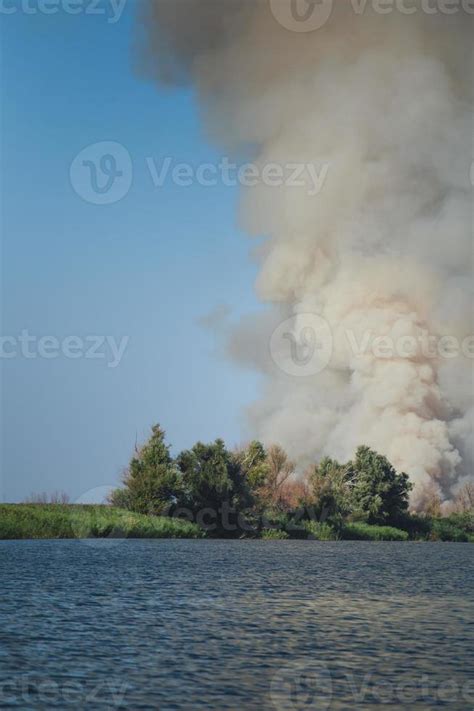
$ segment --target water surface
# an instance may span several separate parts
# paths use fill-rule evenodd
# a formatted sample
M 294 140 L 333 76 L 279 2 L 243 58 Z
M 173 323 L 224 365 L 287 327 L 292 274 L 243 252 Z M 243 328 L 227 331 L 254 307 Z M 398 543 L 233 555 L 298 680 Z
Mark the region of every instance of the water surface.
M 291 710 L 312 709 L 474 709 L 474 607 L 473 590 L 474 546 L 467 544 L 282 541 L 237 541 L 151 540 L 82 542 L 74 541 L 0 541 L 1 596 L 0 601 L 0 708 L 116 708 L 177 710 L 212 709 Z

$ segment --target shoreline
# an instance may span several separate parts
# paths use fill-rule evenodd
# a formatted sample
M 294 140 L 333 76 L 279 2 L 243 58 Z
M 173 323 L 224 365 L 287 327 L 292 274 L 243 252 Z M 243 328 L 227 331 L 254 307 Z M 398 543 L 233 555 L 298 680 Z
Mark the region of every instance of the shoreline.
M 472 518 L 459 516 L 455 521 L 445 518 L 424 519 L 425 533 L 420 536 L 420 529 L 409 530 L 390 526 L 378 526 L 360 522 L 345 522 L 339 531 L 332 530 L 325 524 L 310 520 L 286 525 L 276 525 L 245 532 L 239 530 L 233 531 L 234 535 L 220 535 L 220 531 L 205 531 L 196 523 L 180 518 L 142 514 L 104 504 L 52 504 L 30 503 L 0 503 L 0 540 L 94 540 L 173 539 L 285 541 L 306 540 L 341 542 L 346 541 L 375 542 L 440 542 L 473 543 L 474 539 L 472 532 Z

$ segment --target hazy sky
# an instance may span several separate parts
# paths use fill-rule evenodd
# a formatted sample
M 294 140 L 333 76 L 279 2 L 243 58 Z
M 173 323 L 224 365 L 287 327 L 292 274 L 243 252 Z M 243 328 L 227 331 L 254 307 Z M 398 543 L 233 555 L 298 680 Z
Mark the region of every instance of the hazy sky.
M 232 306 L 234 317 L 256 308 L 253 291 L 255 268 L 248 256 L 251 245 L 236 225 L 237 187 L 177 186 L 169 177 L 161 188 L 154 185 L 146 159 L 152 158 L 158 171 L 164 157 L 196 165 L 221 159 L 205 139 L 193 97 L 187 90 L 161 92 L 135 75 L 132 68 L 132 40 L 136 5 L 129 0 L 119 20 L 113 24 L 106 15 L 27 12 L 28 4 L 12 1 L 5 4 L 16 12 L 1 15 L 3 50 L 2 106 L 3 112 L 3 332 L 2 453 L 4 501 L 19 501 L 33 492 L 63 489 L 74 500 L 94 488 L 116 483 L 137 439 L 142 439 L 153 422 L 160 421 L 176 451 L 200 439 L 209 440 L 221 435 L 232 445 L 242 438 L 242 408 L 254 398 L 256 382 L 253 375 L 237 370 L 218 355 L 212 333 L 199 326 L 198 320 L 224 303 Z M 102 141 L 120 142 L 131 156 L 132 168 L 123 179 L 133 178 L 124 198 L 107 205 L 92 204 L 69 168 L 83 148 Z M 101 359 L 83 356 L 106 335 L 118 346 L 124 336 L 130 338 L 118 366 L 108 341 L 98 349 Z M 40 343 L 39 337 L 58 339 Z

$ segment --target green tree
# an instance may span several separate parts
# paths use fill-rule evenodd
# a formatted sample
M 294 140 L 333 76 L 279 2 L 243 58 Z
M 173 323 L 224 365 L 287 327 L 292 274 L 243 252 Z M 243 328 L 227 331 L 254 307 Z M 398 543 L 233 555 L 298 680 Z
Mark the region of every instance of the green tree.
M 341 524 L 343 518 L 350 513 L 350 496 L 348 478 L 348 467 L 326 456 L 314 468 L 309 477 L 309 482 L 312 499 L 312 507 L 318 521 L 329 521 L 336 525 Z
M 165 433 L 159 425 L 153 425 L 151 436 L 147 442 L 136 451 L 124 476 L 124 488 L 116 490 L 111 497 L 111 502 L 116 505 L 125 506 L 135 512 L 158 515 L 167 511 L 177 500 L 181 494 L 181 489 L 179 472 L 170 455 L 169 446 L 165 442 Z
M 244 449 L 237 452 L 235 456 L 247 484 L 252 494 L 256 509 L 261 511 L 265 508 L 275 510 L 288 510 L 288 499 L 293 492 L 290 483 L 295 470 L 295 465 L 289 459 L 285 451 L 278 445 L 271 445 L 267 450 L 259 440 L 254 440 Z
M 217 530 L 228 532 L 230 528 L 235 526 L 236 514 L 246 509 L 251 503 L 250 492 L 242 472 L 242 468 L 237 458 L 227 450 L 224 443 L 220 438 L 210 444 L 196 443 L 192 449 L 181 452 L 176 461 L 182 476 L 182 493 L 180 504 L 198 515 L 206 513 L 208 521 L 214 521 Z M 223 515 L 230 517 L 232 521 L 223 519 Z
M 352 509 L 354 513 L 362 513 L 367 518 L 367 522 L 373 524 L 385 524 L 396 523 L 397 519 L 408 510 L 409 494 L 413 486 L 405 473 L 397 473 L 387 458 L 365 446 L 360 446 L 357 451 L 355 459 L 347 465 L 347 472 Z
M 267 460 L 267 453 L 263 444 L 257 440 L 253 440 L 247 447 L 236 452 L 234 456 L 241 469 L 249 488 L 254 495 L 264 484 L 268 475 L 269 467 Z
M 270 509 L 281 510 L 286 510 L 287 506 L 285 494 L 285 489 L 295 471 L 295 464 L 291 461 L 283 448 L 278 445 L 271 445 L 268 449 L 265 462 L 266 466 L 266 475 L 264 480 L 258 491 L 258 495 L 264 506 Z

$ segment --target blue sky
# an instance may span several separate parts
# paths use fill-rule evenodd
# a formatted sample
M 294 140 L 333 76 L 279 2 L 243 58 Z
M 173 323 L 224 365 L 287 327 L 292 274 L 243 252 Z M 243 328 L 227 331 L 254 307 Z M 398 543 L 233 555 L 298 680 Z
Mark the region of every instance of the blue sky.
M 128 345 L 118 367 L 108 367 L 111 358 L 24 357 L 17 346 L 16 357 L 1 359 L 3 381 L 2 416 L 3 500 L 20 501 L 33 492 L 63 489 L 75 500 L 92 489 L 117 483 L 137 438 L 142 440 L 152 422 L 159 421 L 165 428 L 175 452 L 199 439 L 210 440 L 222 435 L 231 446 L 243 438 L 243 408 L 255 398 L 256 377 L 237 369 L 217 353 L 213 334 L 199 325 L 199 319 L 223 304 L 231 306 L 233 318 L 257 308 L 253 287 L 256 267 L 248 256 L 252 245 L 237 227 L 238 188 L 221 185 L 180 187 L 168 179 L 162 188 L 153 185 L 145 159 L 151 156 L 158 165 L 165 156 L 194 165 L 221 159 L 204 136 L 195 99 L 189 90 L 163 90 L 137 77 L 133 70 L 132 42 L 136 5 L 129 1 L 119 21 L 113 24 L 103 15 L 26 13 L 22 1 L 3 3 L 16 9 L 15 13 L 0 16 L 2 28 L 3 214 L 3 335 L 16 339 L 24 330 L 36 338 L 52 336 L 61 344 L 69 335 L 85 340 L 91 336 L 129 337 Z M 120 142 L 132 157 L 133 177 L 128 193 L 119 201 L 106 205 L 92 204 L 76 193 L 71 184 L 70 165 L 83 148 L 104 141 Z

